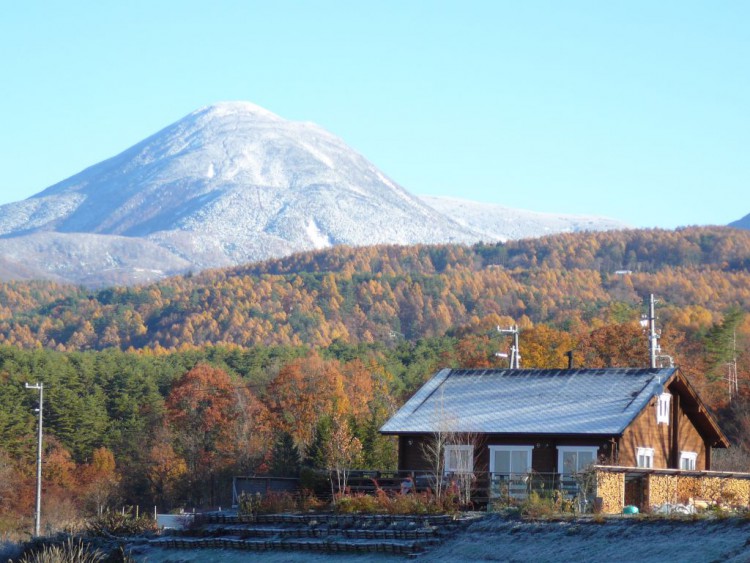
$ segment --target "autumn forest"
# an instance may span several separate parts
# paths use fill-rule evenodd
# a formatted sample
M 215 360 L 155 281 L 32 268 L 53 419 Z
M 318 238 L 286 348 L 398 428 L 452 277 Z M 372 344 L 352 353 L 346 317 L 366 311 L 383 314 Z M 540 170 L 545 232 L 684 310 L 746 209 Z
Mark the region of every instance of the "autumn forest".
M 37 393 L 24 388 L 24 383 L 44 382 L 45 463 L 43 468 L 46 523 L 54 527 L 112 505 L 158 506 L 159 510 L 227 505 L 232 474 L 311 475 L 330 466 L 329 436 L 343 433 L 356 446 L 352 466 L 385 469 L 395 466 L 395 444 L 377 429 L 435 370 L 444 367 L 484 367 L 506 365 L 495 353 L 507 351 L 509 345 L 496 326 L 520 325 L 522 368 L 566 367 L 570 350 L 577 366 L 645 366 L 648 362 L 647 342 L 639 322 L 648 294 L 656 294 L 662 349 L 673 358 L 716 414 L 736 447 L 716 463 L 750 472 L 750 231 L 695 226 L 674 231 L 654 230 L 565 234 L 499 244 L 421 246 L 339 247 L 241 267 L 172 278 L 153 285 L 95 290 L 36 281 L 0 283 L 0 532 L 28 531 L 34 508 Z M 736 361 L 740 394 L 730 398 L 726 376 Z

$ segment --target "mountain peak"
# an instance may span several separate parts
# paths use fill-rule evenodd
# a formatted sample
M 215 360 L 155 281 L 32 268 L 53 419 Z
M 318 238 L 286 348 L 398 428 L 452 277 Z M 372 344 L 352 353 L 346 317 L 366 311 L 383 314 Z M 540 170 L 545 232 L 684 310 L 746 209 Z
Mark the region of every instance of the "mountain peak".
M 251 116 L 258 119 L 277 121 L 283 121 L 283 119 L 274 113 L 262 107 L 251 102 L 243 101 L 223 101 L 202 107 L 190 114 L 192 116 L 220 117 L 233 116 Z
M 336 136 L 313 124 L 287 120 L 251 102 L 231 101 L 209 105 L 199 109 L 106 161 L 100 162 L 22 202 L 4 205 L 0 214 L 0 256 L 23 256 L 61 278 L 71 276 L 75 281 L 102 279 L 103 264 L 112 272 L 130 271 L 133 282 L 143 279 L 142 272 L 132 266 L 133 260 L 160 265 L 154 277 L 184 270 L 233 265 L 334 245 L 462 243 L 508 238 L 494 234 L 496 224 L 478 224 L 476 219 L 495 214 L 484 205 L 468 210 L 462 222 L 459 206 L 454 200 L 441 207 L 431 200 L 428 204 L 406 191 Z

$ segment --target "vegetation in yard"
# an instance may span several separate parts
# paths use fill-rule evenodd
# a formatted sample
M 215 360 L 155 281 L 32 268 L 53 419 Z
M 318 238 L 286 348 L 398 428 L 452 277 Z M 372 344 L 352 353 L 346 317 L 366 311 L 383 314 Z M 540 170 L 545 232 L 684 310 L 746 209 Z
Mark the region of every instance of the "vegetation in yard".
M 407 494 L 388 494 L 382 490 L 378 490 L 375 494 L 359 494 L 339 496 L 336 500 L 335 508 L 337 512 L 344 513 L 407 515 L 434 514 L 449 514 L 458 512 L 459 508 L 458 499 L 455 495 L 445 495 L 439 497 L 429 492 L 415 492 Z
M 96 563 L 111 560 L 105 553 L 79 538 L 68 537 L 64 540 L 57 542 L 48 540 L 31 542 L 27 545 L 17 563 Z
M 326 509 L 329 505 L 315 496 L 311 491 L 304 489 L 298 493 L 282 492 L 270 492 L 262 495 L 258 493 L 252 494 L 244 492 L 240 494 L 238 502 L 238 511 L 239 515 L 273 514 L 288 512 L 307 512 L 313 510 Z
M 93 518 L 87 522 L 85 529 L 85 533 L 90 536 L 100 536 L 104 537 L 121 536 L 133 536 L 156 532 L 158 528 L 154 519 L 148 516 L 134 516 L 131 509 L 124 512 L 108 511 L 97 517 Z

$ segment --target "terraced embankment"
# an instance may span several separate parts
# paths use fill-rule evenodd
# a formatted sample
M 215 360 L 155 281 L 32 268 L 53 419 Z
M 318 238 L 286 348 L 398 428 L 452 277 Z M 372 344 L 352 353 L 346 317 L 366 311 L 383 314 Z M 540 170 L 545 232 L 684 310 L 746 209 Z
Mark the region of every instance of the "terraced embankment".
M 174 531 L 162 537 L 149 540 L 147 548 L 189 550 L 216 549 L 261 552 L 284 551 L 330 553 L 375 553 L 397 555 L 410 555 L 421 554 L 442 542 L 444 538 L 453 533 L 471 518 L 458 519 L 443 515 L 431 516 L 427 515 L 409 516 L 387 515 L 282 514 L 274 515 L 241 516 L 223 514 L 202 515 L 189 530 Z M 143 549 L 138 546 L 134 546 L 134 555 Z

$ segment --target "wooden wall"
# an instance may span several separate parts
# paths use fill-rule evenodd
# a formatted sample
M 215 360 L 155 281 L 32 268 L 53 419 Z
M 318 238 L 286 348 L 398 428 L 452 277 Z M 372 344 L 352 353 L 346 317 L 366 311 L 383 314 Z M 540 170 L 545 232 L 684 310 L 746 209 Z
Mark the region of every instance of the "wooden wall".
M 617 465 L 628 467 L 637 467 L 637 447 L 654 448 L 654 468 L 679 468 L 680 451 L 697 452 L 696 470 L 710 470 L 710 451 L 682 407 L 679 394 L 673 393 L 670 409 L 670 424 L 656 423 L 656 406 L 658 398 L 654 397 L 625 431 L 619 443 L 619 452 Z
M 519 438 L 500 435 L 486 435 L 468 438 L 474 446 L 474 471 L 479 472 L 489 472 L 489 445 L 532 445 L 532 470 L 539 473 L 556 473 L 558 468 L 558 453 L 557 446 L 595 446 L 599 448 L 598 453 L 599 460 L 607 463 L 611 462 L 610 445 L 610 438 L 605 436 L 583 437 L 552 436 L 538 435 Z M 398 466 L 399 470 L 431 470 L 431 462 L 425 457 L 425 444 L 434 443 L 435 437 L 428 434 L 420 435 L 405 435 L 399 436 L 399 459 Z

